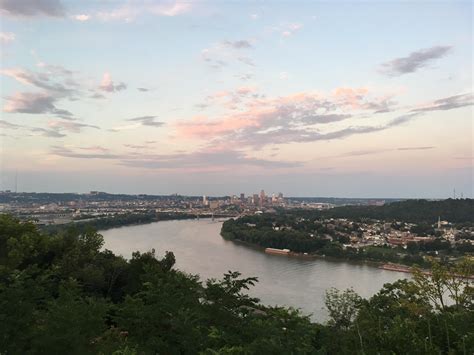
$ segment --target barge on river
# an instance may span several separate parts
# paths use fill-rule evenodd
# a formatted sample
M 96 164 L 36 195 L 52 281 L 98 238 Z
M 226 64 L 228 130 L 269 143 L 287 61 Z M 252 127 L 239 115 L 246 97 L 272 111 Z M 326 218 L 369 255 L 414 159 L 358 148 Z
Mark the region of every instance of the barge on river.
M 270 248 L 266 248 L 265 251 L 265 253 L 271 254 L 282 255 L 289 255 L 291 251 L 288 249 L 284 249 Z

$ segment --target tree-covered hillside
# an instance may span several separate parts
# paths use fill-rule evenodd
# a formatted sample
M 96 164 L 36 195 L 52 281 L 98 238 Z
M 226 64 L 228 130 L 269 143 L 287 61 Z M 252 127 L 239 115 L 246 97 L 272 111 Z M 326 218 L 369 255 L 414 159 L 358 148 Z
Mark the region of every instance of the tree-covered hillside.
M 310 209 L 280 209 L 273 213 L 251 214 L 228 220 L 223 223 L 221 234 L 226 239 L 246 242 L 266 248 L 290 249 L 292 252 L 334 257 L 352 260 L 362 260 L 380 262 L 389 262 L 427 267 L 426 256 L 436 256 L 442 259 L 451 259 L 474 254 L 474 245 L 470 242 L 474 236 L 474 225 L 473 200 L 466 199 L 438 201 L 415 200 L 391 203 L 384 206 L 344 206 L 322 211 Z M 436 225 L 440 217 L 451 222 L 439 230 Z M 390 240 L 403 240 L 407 238 L 406 245 L 390 244 Z
M 417 223 L 435 223 L 440 218 L 448 221 L 452 223 L 463 223 L 467 222 L 474 223 L 474 199 L 448 199 L 439 201 L 417 200 L 409 200 L 398 202 L 389 203 L 382 206 L 343 206 L 320 212 L 320 216 L 336 218 L 347 218 L 351 219 L 366 218 L 385 220 L 392 220 Z

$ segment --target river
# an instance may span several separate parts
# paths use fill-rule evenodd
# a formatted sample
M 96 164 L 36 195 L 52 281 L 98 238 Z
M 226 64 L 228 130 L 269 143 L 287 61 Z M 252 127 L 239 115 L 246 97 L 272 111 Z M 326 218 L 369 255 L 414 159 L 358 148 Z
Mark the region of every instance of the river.
M 212 221 L 208 219 L 195 220 L 166 221 L 143 225 L 123 227 L 102 231 L 106 248 L 129 259 L 133 251 L 145 252 L 154 248 L 158 257 L 162 257 L 165 251 L 172 251 L 176 257 L 176 268 L 191 274 L 199 274 L 202 279 L 219 278 L 227 271 L 240 271 L 243 276 L 258 276 L 259 283 L 248 293 L 261 299 L 265 305 L 283 305 L 301 309 L 304 314 L 310 315 L 313 320 L 324 321 L 327 315 L 324 309 L 324 295 L 326 290 L 332 287 L 343 289 L 353 287 L 362 297 L 369 297 L 378 291 L 384 283 L 393 282 L 400 278 L 406 278 L 407 274 L 384 270 L 365 264 L 321 259 L 310 259 L 266 254 L 260 249 L 224 240 L 220 235 L 222 221 Z

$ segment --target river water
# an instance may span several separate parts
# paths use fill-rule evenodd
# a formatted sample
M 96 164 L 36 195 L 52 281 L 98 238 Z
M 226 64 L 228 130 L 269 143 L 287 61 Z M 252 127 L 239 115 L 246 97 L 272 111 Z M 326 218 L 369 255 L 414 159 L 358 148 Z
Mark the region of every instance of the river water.
M 255 276 L 259 279 L 258 283 L 248 294 L 260 298 L 265 305 L 283 305 L 301 309 L 304 314 L 311 315 L 311 319 L 322 322 L 327 317 L 324 307 L 324 295 L 326 290 L 332 287 L 343 289 L 353 287 L 362 297 L 369 297 L 378 291 L 384 283 L 393 282 L 400 278 L 406 278 L 407 274 L 379 269 L 370 265 L 322 259 L 310 259 L 266 254 L 260 249 L 224 240 L 220 235 L 222 221 L 205 219 L 197 220 L 165 221 L 144 225 L 123 227 L 100 232 L 105 238 L 105 248 L 129 259 L 133 251 L 145 252 L 154 248 L 158 257 L 161 258 L 165 251 L 172 251 L 176 257 L 176 268 L 191 274 L 199 274 L 203 280 L 209 278 L 220 278 L 227 271 L 240 271 L 244 277 Z

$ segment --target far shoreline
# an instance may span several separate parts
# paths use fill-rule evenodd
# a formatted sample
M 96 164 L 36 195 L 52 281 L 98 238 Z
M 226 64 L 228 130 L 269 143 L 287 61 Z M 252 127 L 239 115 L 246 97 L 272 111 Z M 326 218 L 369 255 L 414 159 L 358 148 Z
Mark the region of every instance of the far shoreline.
M 401 264 L 383 262 L 371 260 L 353 260 L 345 258 L 339 258 L 331 256 L 320 255 L 316 254 L 309 254 L 305 255 L 301 253 L 290 252 L 289 254 L 285 255 L 266 254 L 265 251 L 265 247 L 255 244 L 243 241 L 239 239 L 231 240 L 226 239 L 220 234 L 222 238 L 226 241 L 230 242 L 257 250 L 263 253 L 267 255 L 273 255 L 274 257 L 287 258 L 294 258 L 312 260 L 323 260 L 332 262 L 337 263 L 341 263 L 341 262 L 358 265 L 365 265 L 382 270 L 401 273 L 407 273 L 412 275 L 412 271 L 411 271 L 409 266 Z M 395 270 L 388 268 L 384 268 L 385 265 L 392 265 L 400 268 L 401 269 L 407 269 L 408 271 Z

